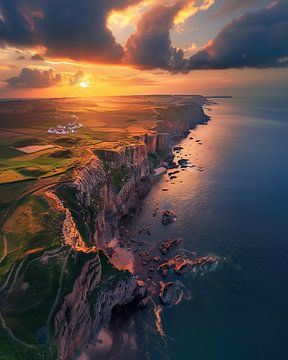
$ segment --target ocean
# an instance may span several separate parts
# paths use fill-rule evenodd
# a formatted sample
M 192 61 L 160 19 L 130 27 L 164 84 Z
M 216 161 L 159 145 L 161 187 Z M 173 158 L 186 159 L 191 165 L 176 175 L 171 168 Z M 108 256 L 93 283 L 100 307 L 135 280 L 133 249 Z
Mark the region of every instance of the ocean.
M 155 307 L 159 309 L 160 304 L 157 293 L 145 310 L 137 310 L 130 307 L 119 313 L 115 312 L 110 328 L 103 334 L 104 344 L 109 345 L 92 347 L 86 353 L 87 359 L 148 359 L 243 360 L 288 359 L 287 335 L 288 331 L 288 171 L 287 163 L 288 145 L 288 98 L 265 98 L 255 98 L 209 99 L 215 103 L 206 106 L 206 112 L 212 119 L 205 125 L 200 125 L 180 144 L 183 148 L 179 157 L 188 159 L 195 167 L 186 169 L 177 174 L 177 178 L 171 181 L 166 174 L 160 176 L 145 199 L 140 213 L 132 227 L 135 239 L 145 241 L 153 255 L 159 253 L 158 246 L 164 239 L 178 237 L 183 239 L 181 245 L 172 254 L 182 253 L 200 256 L 213 255 L 226 258 L 223 266 L 202 276 L 169 274 L 164 280 L 180 283 L 184 296 L 173 306 L 161 306 L 161 332 L 155 322 Z M 177 215 L 177 222 L 167 226 L 161 225 L 161 212 L 168 209 L 173 210 Z M 137 234 L 142 227 L 148 228 L 152 236 Z M 157 216 L 152 216 L 157 208 Z

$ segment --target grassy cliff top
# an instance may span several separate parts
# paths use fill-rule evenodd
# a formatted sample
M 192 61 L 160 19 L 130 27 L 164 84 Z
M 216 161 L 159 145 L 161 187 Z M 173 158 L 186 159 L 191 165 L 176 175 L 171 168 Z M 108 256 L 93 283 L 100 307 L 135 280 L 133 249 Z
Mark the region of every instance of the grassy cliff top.
M 120 147 L 141 144 L 142 135 L 156 132 L 160 121 L 183 121 L 184 116 L 179 109 L 191 103 L 202 105 L 205 99 L 200 96 L 136 96 L 132 97 L 122 97 L 78 99 L 73 98 L 38 100 L 9 101 L 0 103 L 0 295 L 0 359 L 36 359 L 43 358 L 47 338 L 50 313 L 57 304 L 59 296 L 63 296 L 69 292 L 85 261 L 96 254 L 76 253 L 67 246 L 63 246 L 63 224 L 65 212 L 57 207 L 45 194 L 50 187 L 70 181 L 77 168 L 83 165 L 92 152 L 96 153 L 105 149 L 117 151 Z M 58 194 L 71 213 L 77 228 L 83 239 L 88 238 L 87 234 L 91 231 L 89 224 L 83 223 L 83 213 L 88 211 L 79 206 L 71 189 L 67 192 L 64 187 Z M 74 133 L 61 134 L 48 133 L 49 129 L 75 122 L 83 125 Z M 121 168 L 110 174 L 112 184 L 119 192 L 128 169 Z M 117 273 L 105 259 L 100 256 L 104 275 L 113 280 L 117 276 L 126 276 L 126 273 Z M 99 205 L 96 197 L 89 211 L 97 214 Z

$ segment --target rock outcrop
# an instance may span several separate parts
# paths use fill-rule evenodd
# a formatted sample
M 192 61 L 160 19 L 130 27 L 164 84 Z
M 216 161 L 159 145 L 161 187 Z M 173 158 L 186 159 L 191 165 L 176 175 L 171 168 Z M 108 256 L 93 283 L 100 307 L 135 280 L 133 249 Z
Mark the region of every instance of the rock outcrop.
M 78 168 L 74 180 L 69 183 L 62 184 L 55 189 L 55 193 L 66 209 L 66 226 L 71 216 L 81 238 L 87 247 L 99 249 L 105 249 L 111 239 L 119 237 L 121 230 L 120 222 L 136 207 L 141 196 L 146 190 L 145 185 L 153 173 L 153 167 L 149 159 L 149 154 L 168 153 L 172 138 L 184 135 L 198 123 L 207 120 L 200 103 L 187 103 L 170 109 L 165 113 L 159 110 L 157 127 L 154 132 L 137 138 L 133 145 L 121 145 L 114 149 L 94 149 L 87 161 Z M 102 251 L 92 254 L 90 259 L 85 262 L 70 292 L 66 294 L 58 306 L 53 317 L 53 341 L 58 354 L 56 358 L 66 360 L 73 359 L 78 352 L 90 341 L 94 341 L 99 330 L 109 322 L 112 310 L 116 306 L 120 306 L 145 296 L 145 289 L 139 289 L 139 285 L 131 273 L 120 271 L 114 268 Z M 65 231 L 69 235 L 69 229 Z
M 57 358 L 65 360 L 73 359 L 89 341 L 94 341 L 101 326 L 107 325 L 110 319 L 112 310 L 116 305 L 121 306 L 145 295 L 141 293 L 141 288 L 133 277 L 127 272 L 119 271 L 111 266 L 103 253 L 95 255 L 94 259 L 87 261 L 84 265 L 80 275 L 74 283 L 72 292 L 65 297 L 54 318 L 54 340 L 57 351 Z

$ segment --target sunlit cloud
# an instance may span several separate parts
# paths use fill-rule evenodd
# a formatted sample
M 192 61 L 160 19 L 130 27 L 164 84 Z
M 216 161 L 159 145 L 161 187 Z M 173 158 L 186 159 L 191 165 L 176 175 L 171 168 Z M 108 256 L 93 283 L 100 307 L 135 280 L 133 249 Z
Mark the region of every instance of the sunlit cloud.
M 185 56 L 191 56 L 191 54 L 195 53 L 198 49 L 198 47 L 196 43 L 194 42 L 185 48 L 184 49 Z
M 203 3 L 198 3 L 194 0 L 189 0 L 191 1 L 187 1 L 186 5 L 181 9 L 177 15 L 174 20 L 175 25 L 178 25 L 183 23 L 192 16 L 196 14 L 199 11 L 205 11 L 207 10 L 214 4 L 215 0 L 204 0 Z
M 113 10 L 110 14 L 107 20 L 107 25 L 113 32 L 113 29 L 118 28 L 123 28 L 127 26 L 135 25 L 139 19 L 139 18 L 144 11 L 152 4 L 154 0 L 143 0 L 143 1 L 136 5 L 130 7 L 126 9 L 117 11 L 118 10 Z

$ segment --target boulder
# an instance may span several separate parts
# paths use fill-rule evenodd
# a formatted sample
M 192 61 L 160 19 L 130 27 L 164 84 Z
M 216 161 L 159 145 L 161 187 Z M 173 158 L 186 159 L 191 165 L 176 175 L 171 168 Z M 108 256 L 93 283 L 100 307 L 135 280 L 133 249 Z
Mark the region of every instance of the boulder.
M 176 215 L 173 211 L 169 210 L 167 210 L 163 212 L 162 217 L 162 223 L 163 225 L 167 225 L 175 222 L 176 220 Z

